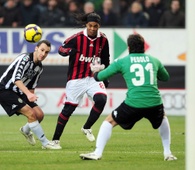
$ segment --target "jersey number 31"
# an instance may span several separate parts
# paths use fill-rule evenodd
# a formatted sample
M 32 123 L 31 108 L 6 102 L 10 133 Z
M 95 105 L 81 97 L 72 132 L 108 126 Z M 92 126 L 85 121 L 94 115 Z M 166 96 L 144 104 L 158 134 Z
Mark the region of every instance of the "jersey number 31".
M 152 63 L 147 63 L 145 67 L 143 65 L 139 64 L 134 64 L 130 66 L 130 71 L 131 73 L 134 72 L 136 77 L 137 78 L 132 78 L 132 82 L 134 85 L 135 86 L 140 86 L 144 84 L 145 82 L 145 72 L 149 72 L 150 78 L 150 84 L 153 85 L 154 83 L 154 76 L 153 67 Z

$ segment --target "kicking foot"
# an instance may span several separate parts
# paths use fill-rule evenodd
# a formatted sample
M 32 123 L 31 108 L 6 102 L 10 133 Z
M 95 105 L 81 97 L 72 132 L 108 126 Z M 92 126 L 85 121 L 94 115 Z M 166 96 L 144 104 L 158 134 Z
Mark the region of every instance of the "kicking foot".
M 164 157 L 164 161 L 173 161 L 177 160 L 177 157 L 173 156 L 175 155 L 169 154 L 171 155 L 167 155 Z
M 32 132 L 29 132 L 29 134 L 27 134 L 23 132 L 23 128 L 21 127 L 19 130 L 21 133 L 22 134 L 24 135 L 27 141 L 30 145 L 35 145 L 36 143 L 36 141 L 35 140 Z
M 81 130 L 88 140 L 92 142 L 95 141 L 95 138 L 92 132 L 92 129 L 87 129 L 81 128 Z
M 81 154 L 80 153 L 80 158 L 84 160 L 100 160 L 101 158 L 102 157 L 98 155 L 92 152 L 93 153 Z
M 62 149 L 62 148 L 59 144 L 58 142 L 58 144 L 54 141 L 50 141 L 44 146 L 42 146 L 42 149 L 54 149 L 55 150 Z

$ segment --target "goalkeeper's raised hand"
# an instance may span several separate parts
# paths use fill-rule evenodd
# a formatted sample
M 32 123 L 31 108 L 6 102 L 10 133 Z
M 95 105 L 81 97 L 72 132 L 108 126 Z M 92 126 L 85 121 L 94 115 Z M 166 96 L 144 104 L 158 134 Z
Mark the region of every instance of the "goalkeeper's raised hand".
M 99 65 L 101 64 L 92 64 L 91 62 L 90 67 L 92 72 L 95 73 L 100 71 L 104 69 L 105 67 L 105 65 L 103 64 Z

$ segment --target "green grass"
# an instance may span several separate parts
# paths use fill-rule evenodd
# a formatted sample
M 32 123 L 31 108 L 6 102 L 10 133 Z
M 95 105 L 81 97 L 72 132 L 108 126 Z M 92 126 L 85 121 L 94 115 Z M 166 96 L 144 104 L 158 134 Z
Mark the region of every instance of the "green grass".
M 185 170 L 185 137 L 184 133 L 185 125 L 184 126 L 185 120 L 183 116 L 179 117 L 169 116 L 169 122 L 170 120 L 172 143 L 171 148 L 173 153 L 178 157 L 178 160 L 169 162 L 163 161 L 162 146 L 158 130 L 153 130 L 149 122 L 144 119 L 137 123 L 132 130 L 126 131 L 117 126 L 113 130 L 112 136 L 106 146 L 102 159 L 99 161 L 88 161 L 79 159 L 79 154 L 89 152 L 94 150 L 95 143 L 88 142 L 84 135 L 81 133 L 80 129 L 87 118 L 86 116 L 73 115 L 67 125 L 61 138 L 61 144 L 63 148 L 62 150 L 41 150 L 41 144 L 37 139 L 37 144 L 34 146 L 29 145 L 24 138 L 19 132 L 19 128 L 26 122 L 26 118 L 23 116 L 14 116 L 9 118 L 8 116 L 0 116 L 0 162 L 0 169 L 3 170 L 33 170 L 92 170 L 150 170 Z M 51 139 L 54 131 L 58 115 L 46 115 L 42 123 L 41 123 L 47 137 Z M 100 126 L 105 117 L 106 116 L 101 116 L 100 118 L 93 127 L 93 132 L 96 137 Z

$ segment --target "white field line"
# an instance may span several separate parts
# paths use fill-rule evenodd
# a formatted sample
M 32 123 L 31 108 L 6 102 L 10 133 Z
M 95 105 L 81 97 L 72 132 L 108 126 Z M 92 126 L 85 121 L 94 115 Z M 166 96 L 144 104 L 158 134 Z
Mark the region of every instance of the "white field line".
M 27 152 L 34 153 L 45 154 L 45 152 L 54 153 L 54 152 L 61 153 L 75 154 L 76 152 L 76 154 L 83 153 L 87 153 L 92 151 L 72 151 L 64 149 L 60 150 L 46 150 L 34 151 L 24 150 L 20 151 L 22 150 L 17 151 L 11 150 L 13 151 L 9 150 L 0 150 L 0 153 L 14 153 L 18 154 L 19 153 L 23 153 Z M 140 154 L 162 154 L 162 152 L 152 151 L 146 152 L 148 151 L 133 151 L 135 152 L 129 151 L 105 151 L 106 154 L 137 154 L 135 155 Z M 174 151 L 174 154 L 178 154 L 182 153 L 183 155 L 184 151 Z

